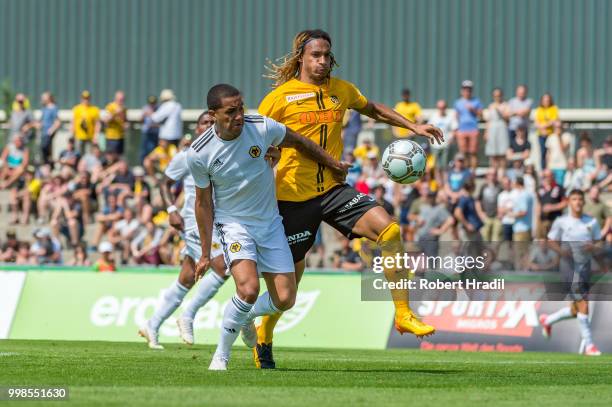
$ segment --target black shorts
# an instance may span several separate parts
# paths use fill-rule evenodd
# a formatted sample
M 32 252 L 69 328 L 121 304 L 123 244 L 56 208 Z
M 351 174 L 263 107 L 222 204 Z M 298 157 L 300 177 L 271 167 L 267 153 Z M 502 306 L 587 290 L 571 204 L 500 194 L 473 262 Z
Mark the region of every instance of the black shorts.
M 124 141 L 123 139 L 119 139 L 117 140 L 113 139 L 111 140 L 106 140 L 106 148 L 105 152 L 120 155 L 122 155 L 124 151 Z
M 352 233 L 352 229 L 360 218 L 369 210 L 374 207 L 379 206 L 372 197 L 357 191 L 346 184 L 334 187 L 323 195 L 302 202 L 278 201 L 279 212 L 282 217 L 285 231 L 295 264 L 304 259 L 307 252 L 313 245 L 317 232 L 322 220 L 350 239 L 361 236 Z

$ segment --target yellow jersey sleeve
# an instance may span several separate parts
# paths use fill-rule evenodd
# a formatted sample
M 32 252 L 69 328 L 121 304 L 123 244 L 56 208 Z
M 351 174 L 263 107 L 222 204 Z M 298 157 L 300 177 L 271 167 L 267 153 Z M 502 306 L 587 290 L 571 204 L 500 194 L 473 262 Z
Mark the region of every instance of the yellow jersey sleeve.
M 345 84 L 349 99 L 349 108 L 354 109 L 362 109 L 367 105 L 368 101 L 367 99 L 354 84 L 344 81 L 343 83 Z
M 258 111 L 260 115 L 266 116 L 280 122 L 280 120 L 282 117 L 282 107 L 277 101 L 277 92 L 272 91 L 262 100 L 259 106 Z

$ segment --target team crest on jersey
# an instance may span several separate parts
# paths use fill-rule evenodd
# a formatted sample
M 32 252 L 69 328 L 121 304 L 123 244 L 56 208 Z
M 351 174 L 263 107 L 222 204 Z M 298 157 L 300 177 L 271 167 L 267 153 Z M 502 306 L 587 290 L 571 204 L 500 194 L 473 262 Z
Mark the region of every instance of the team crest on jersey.
M 239 242 L 235 242 L 231 244 L 229 248 L 232 253 L 236 253 L 240 251 L 241 249 L 241 245 Z
M 260 156 L 261 152 L 261 150 L 259 146 L 253 146 L 251 147 L 250 148 L 249 153 L 251 157 L 256 158 Z
M 335 104 L 339 104 L 340 102 L 339 98 L 335 95 L 331 95 L 333 96 L 330 96 L 330 100 Z
M 305 93 L 292 95 L 288 95 L 285 97 L 287 103 L 290 103 L 310 98 L 316 96 L 316 93 L 312 92 L 308 92 L 310 93 Z

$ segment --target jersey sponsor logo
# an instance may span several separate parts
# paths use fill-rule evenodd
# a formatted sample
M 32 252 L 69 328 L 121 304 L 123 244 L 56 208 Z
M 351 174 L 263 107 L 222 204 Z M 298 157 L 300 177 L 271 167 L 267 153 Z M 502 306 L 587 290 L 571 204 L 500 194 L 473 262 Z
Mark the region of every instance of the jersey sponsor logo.
M 304 112 L 299 115 L 299 120 L 301 124 L 312 124 L 342 122 L 343 115 L 343 111 L 337 110 L 324 110 L 322 111 L 314 111 Z
M 259 146 L 251 146 L 249 150 L 249 153 L 252 158 L 256 158 L 260 156 L 261 152 L 261 150 Z
M 316 95 L 314 92 L 308 92 L 310 93 L 305 93 L 292 95 L 288 95 L 284 98 L 286 98 L 286 102 L 289 103 L 300 101 L 313 97 Z
M 287 237 L 288 244 L 291 245 L 306 241 L 308 238 L 312 236 L 311 232 L 307 230 L 305 230 L 305 231 L 297 233 Z
M 239 242 L 235 242 L 231 244 L 229 248 L 232 253 L 236 253 L 240 251 L 241 249 L 241 245 Z
M 333 95 L 331 97 L 330 95 L 330 100 L 335 104 L 339 104 L 340 102 L 339 98 L 337 97 L 339 96 Z
M 359 203 L 362 199 L 366 198 L 371 202 L 375 201 L 373 200 L 375 199 L 363 193 L 360 193 L 357 195 L 342 208 L 337 212 L 339 213 L 343 213 L 351 209 L 355 204 Z
M 223 165 L 223 161 L 221 161 L 218 157 L 213 163 L 211 168 L 211 172 L 213 172 L 217 170 Z

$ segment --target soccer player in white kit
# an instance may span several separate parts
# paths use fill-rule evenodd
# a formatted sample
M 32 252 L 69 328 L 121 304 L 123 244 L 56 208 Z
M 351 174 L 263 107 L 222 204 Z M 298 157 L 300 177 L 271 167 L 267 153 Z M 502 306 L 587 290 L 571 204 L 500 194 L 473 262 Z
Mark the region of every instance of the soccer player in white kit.
M 195 213 L 202 244 L 202 256 L 196 266 L 196 276 L 200 276 L 210 266 L 213 223 L 218 233 L 228 267 L 235 281 L 236 293 L 225 308 L 221 329 L 220 340 L 210 365 L 209 370 L 227 370 L 231 347 L 241 330 L 245 341 L 251 347 L 255 346 L 257 337 L 253 321 L 255 317 L 289 310 L 295 302 L 296 284 L 293 261 L 277 206 L 273 170 L 266 164 L 262 152 L 273 146 L 298 148 L 315 161 L 331 169 L 333 176 L 343 181 L 350 164 L 337 161 L 318 145 L 277 122 L 261 115 L 245 116 L 242 95 L 232 85 L 220 84 L 212 87 L 206 96 L 209 111 L 216 124 L 191 145 L 186 160 L 196 183 L 196 198 Z M 259 273 L 264 279 L 269 290 L 259 297 Z
M 552 330 L 552 325 L 565 319 L 576 318 L 579 324 L 580 332 L 585 345 L 583 353 L 589 356 L 598 356 L 602 354 L 593 343 L 590 322 L 588 316 L 588 294 L 590 279 L 591 260 L 596 246 L 596 242 L 601 240 L 601 230 L 596 219 L 583 213 L 583 208 L 585 203 L 583 191 L 574 189 L 569 193 L 569 213 L 555 220 L 548 235 L 552 248 L 561 256 L 561 273 L 564 281 L 570 287 L 572 299 L 570 306 L 565 307 L 550 315 L 541 314 L 539 319 L 544 337 L 550 337 Z
M 164 179 L 160 186 L 161 197 L 169 215 L 169 223 L 180 233 L 185 245 L 181 253 L 183 257 L 180 273 L 176 281 L 171 284 L 165 291 L 162 301 L 157 307 L 153 315 L 139 331 L 139 335 L 145 338 L 151 349 L 163 349 L 158 340 L 158 334 L 161 324 L 180 306 L 185 296 L 195 283 L 195 262 L 200 258 L 200 243 L 194 211 L 195 199 L 195 185 L 186 163 L 186 148 L 175 155 L 165 170 Z M 193 344 L 193 319 L 198 309 L 213 297 L 226 280 L 225 265 L 218 240 L 213 238 L 211 267 L 213 271 L 209 273 L 202 279 L 194 296 L 177 322 L 182 340 L 188 344 Z M 180 215 L 170 192 L 172 184 L 183 180 L 184 202 Z M 214 119 L 205 112 L 198 119 L 194 134 L 199 135 L 212 126 Z
M 193 142 L 189 142 L 185 149 L 175 155 L 166 169 L 164 179 L 160 186 L 161 197 L 169 215 L 169 224 L 180 233 L 185 245 L 181 252 L 183 258 L 179 278 L 167 288 L 161 302 L 156 309 L 155 313 L 139 331 L 140 336 L 146 339 L 150 348 L 155 349 L 163 349 L 158 340 L 158 332 L 161 325 L 180 305 L 183 301 L 185 296 L 195 283 L 195 265 L 201 255 L 201 244 L 194 212 L 195 200 L 195 183 L 187 165 L 186 158 L 187 149 Z M 185 309 L 177 321 L 181 338 L 185 343 L 190 345 L 194 344 L 193 321 L 198 310 L 203 306 L 216 294 L 227 278 L 225 263 L 218 236 L 214 232 L 211 250 L 211 264 L 212 272 L 206 274 L 201 280 L 192 298 L 187 304 Z M 195 131 L 196 139 L 214 124 L 214 118 L 205 111 L 197 119 Z M 182 209 L 179 213 L 170 191 L 172 184 L 183 181 L 183 191 L 184 196 Z M 266 154 L 266 159 L 273 168 L 281 156 L 277 149 L 270 148 Z

